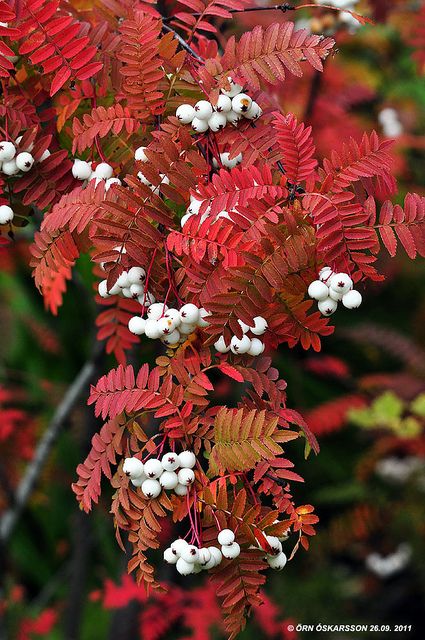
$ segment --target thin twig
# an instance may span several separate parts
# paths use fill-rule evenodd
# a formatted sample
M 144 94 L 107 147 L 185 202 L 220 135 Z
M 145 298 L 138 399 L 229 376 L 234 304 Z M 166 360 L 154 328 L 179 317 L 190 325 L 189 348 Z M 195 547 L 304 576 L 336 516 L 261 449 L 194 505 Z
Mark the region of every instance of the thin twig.
M 283 4 L 267 7 L 263 7 L 259 6 L 241 9 L 234 9 L 228 10 L 230 14 L 246 13 L 250 12 L 265 11 L 280 11 L 283 13 L 296 10 L 296 7 L 288 3 L 283 3 Z M 202 17 L 203 13 L 196 12 L 190 15 L 193 17 Z M 176 17 L 174 16 L 170 16 L 163 18 L 163 22 L 167 22 Z
M 4 545 L 9 539 L 18 521 L 21 514 L 25 508 L 46 462 L 52 447 L 62 427 L 72 411 L 82 392 L 91 380 L 95 370 L 97 360 L 102 352 L 102 346 L 99 342 L 91 359 L 86 362 L 67 391 L 63 399 L 57 408 L 50 422 L 38 444 L 35 454 L 26 471 L 15 493 L 13 506 L 6 511 L 0 521 L 0 542 Z
M 176 31 L 169 26 L 165 24 L 163 24 L 162 28 L 164 31 L 173 33 L 175 37 L 184 50 L 185 50 L 192 56 L 197 60 L 200 62 L 204 62 L 203 58 L 198 55 L 185 41 Z M 163 23 L 164 21 L 166 19 L 163 19 Z

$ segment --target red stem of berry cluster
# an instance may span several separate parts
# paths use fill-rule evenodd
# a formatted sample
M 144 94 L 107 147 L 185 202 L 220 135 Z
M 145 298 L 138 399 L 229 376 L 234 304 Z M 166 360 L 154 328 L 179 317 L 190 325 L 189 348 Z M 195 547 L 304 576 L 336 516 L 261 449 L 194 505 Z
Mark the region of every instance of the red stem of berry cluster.
M 164 304 L 164 306 L 166 302 L 171 288 L 179 304 L 183 302 L 179 295 L 175 281 L 174 272 L 172 266 L 172 260 L 171 255 L 166 243 L 166 239 L 164 239 L 164 245 L 166 265 L 167 273 L 169 280 L 169 289 Z
M 144 295 L 142 307 L 142 315 L 144 315 L 145 311 L 145 306 L 146 298 L 148 290 L 150 277 L 154 262 L 158 249 L 159 248 L 155 248 L 153 252 L 151 260 L 148 269 L 146 277 Z

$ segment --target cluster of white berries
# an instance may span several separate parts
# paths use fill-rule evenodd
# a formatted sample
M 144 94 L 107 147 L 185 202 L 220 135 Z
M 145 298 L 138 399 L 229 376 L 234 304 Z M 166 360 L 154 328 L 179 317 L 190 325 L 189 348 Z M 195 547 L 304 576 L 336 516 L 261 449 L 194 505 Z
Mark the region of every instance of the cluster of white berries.
M 378 115 L 378 119 L 382 127 L 383 132 L 386 137 L 392 138 L 396 138 L 403 134 L 403 126 L 400 121 L 398 112 L 392 108 L 389 107 L 382 109 Z
M 159 339 L 167 346 L 175 345 L 186 340 L 188 336 L 194 332 L 198 327 L 205 328 L 208 324 L 206 318 L 211 314 L 203 308 L 199 308 L 195 305 L 190 303 L 183 305 L 180 309 L 170 308 L 164 303 L 155 303 L 148 306 L 146 319 L 141 316 L 135 316 L 131 318 L 128 324 L 129 331 L 136 335 L 144 335 L 151 339 Z
M 73 177 L 80 180 L 89 182 L 95 180 L 96 187 L 99 182 L 104 182 L 106 192 L 114 184 L 122 184 L 120 179 L 113 176 L 113 167 L 105 162 L 100 162 L 93 170 L 93 163 L 85 161 L 75 158 L 72 170 Z
M 13 144 L 11 141 L 0 141 L 0 169 L 2 173 L 8 176 L 13 176 L 21 172 L 25 173 L 31 170 L 35 162 L 35 158 L 30 154 L 34 147 L 33 143 L 26 149 L 18 153 L 16 146 L 20 144 L 23 136 L 19 136 Z M 40 157 L 39 162 L 43 162 L 45 160 L 51 155 L 49 150 L 47 148 Z
M 146 308 L 155 302 L 155 297 L 147 291 L 145 295 L 145 288 L 144 284 L 146 279 L 146 271 L 141 267 L 135 266 L 126 271 L 122 272 L 113 286 L 109 290 L 106 278 L 100 282 L 98 286 L 98 292 L 101 297 L 106 298 L 115 295 L 120 295 L 126 298 L 130 298 L 137 299 Z
M 190 124 L 192 129 L 197 133 L 202 133 L 208 131 L 217 132 L 221 130 L 228 124 L 236 126 L 242 118 L 246 118 L 250 120 L 257 120 L 262 114 L 262 109 L 250 96 L 243 92 L 243 87 L 235 82 L 229 76 L 230 89 L 226 90 L 222 89 L 219 97 L 215 105 L 207 100 L 200 100 L 193 106 L 189 104 L 183 104 L 178 107 L 176 111 L 176 116 L 182 124 Z
M 263 335 L 268 327 L 267 321 L 262 316 L 258 316 L 253 319 L 254 324 L 253 326 L 249 326 L 240 320 L 238 320 L 243 332 L 243 336 L 239 339 L 236 335 L 231 338 L 230 345 L 226 345 L 223 335 L 214 344 L 215 349 L 220 353 L 226 353 L 230 351 L 235 354 L 239 355 L 246 354 L 253 356 L 258 356 L 263 353 L 265 346 L 263 342 L 257 337 L 250 338 L 247 334 L 249 332 L 257 336 Z
M 319 273 L 319 279 L 312 282 L 308 288 L 308 295 L 313 299 L 318 301 L 318 308 L 322 315 L 329 316 L 335 312 L 338 306 L 339 300 L 348 309 L 353 309 L 359 307 L 362 302 L 362 296 L 357 290 L 353 289 L 353 282 L 347 273 L 334 273 L 330 267 L 323 267 Z
M 31 153 L 34 147 L 33 143 L 24 151 L 17 153 L 16 146 L 20 144 L 23 136 L 19 136 L 13 144 L 11 141 L 0 141 L 0 171 L 7 176 L 14 176 L 22 172 L 23 173 L 30 171 L 34 164 L 35 160 Z M 14 219 L 14 210 L 8 205 L 0 205 L 0 225 L 8 224 Z M 39 162 L 42 162 L 50 156 L 50 152 L 47 148 L 40 157 Z
M 196 458 L 193 452 L 186 450 L 179 454 L 172 452 L 167 453 L 161 457 L 161 461 L 157 458 L 150 458 L 144 463 L 139 459 L 134 457 L 125 459 L 123 467 L 123 471 L 129 476 L 132 484 L 136 487 L 140 487 L 142 492 L 146 498 L 153 499 L 158 497 L 162 490 L 173 490 L 177 496 L 183 496 L 187 494 L 189 488 L 193 483 L 195 479 L 195 475 L 193 469 L 196 463 Z
M 160 174 L 161 180 L 160 185 L 155 186 L 146 178 L 142 171 L 137 172 L 137 176 L 141 182 L 150 188 L 152 192 L 158 195 L 160 193 L 162 185 L 168 185 L 170 182 L 168 177 L 164 174 Z M 142 146 L 137 148 L 134 156 L 136 161 L 143 162 L 143 163 L 148 161 L 145 151 L 146 147 Z
M 165 562 L 176 566 L 177 571 L 182 575 L 187 575 L 197 573 L 203 570 L 210 570 L 222 562 L 222 553 L 216 546 L 198 548 L 194 545 L 188 543 L 185 539 L 179 538 L 172 542 L 169 548 L 164 551 L 163 557 Z

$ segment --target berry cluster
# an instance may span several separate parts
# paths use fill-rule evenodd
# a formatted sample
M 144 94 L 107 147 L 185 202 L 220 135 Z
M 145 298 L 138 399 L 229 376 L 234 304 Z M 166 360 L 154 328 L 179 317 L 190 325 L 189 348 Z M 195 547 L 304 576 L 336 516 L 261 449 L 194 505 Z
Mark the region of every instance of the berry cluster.
M 176 565 L 177 572 L 183 575 L 188 575 L 202 571 L 212 569 L 221 563 L 223 557 L 230 560 L 235 559 L 240 555 L 241 550 L 240 546 L 235 539 L 235 532 L 227 528 L 219 531 L 217 539 L 221 549 L 215 546 L 207 547 L 198 547 L 181 538 L 174 541 L 164 552 L 163 557 L 166 563 Z M 282 550 L 281 540 L 275 536 L 265 536 L 268 547 L 266 557 L 267 562 L 271 568 L 279 571 L 283 569 L 287 561 L 286 555 Z M 264 549 L 260 546 L 255 548 Z
M 129 476 L 132 484 L 136 487 L 140 487 L 142 492 L 146 498 L 153 499 L 158 497 L 162 490 L 173 490 L 179 496 L 187 495 L 188 489 L 193 483 L 195 479 L 195 475 L 193 469 L 196 463 L 196 458 L 193 452 L 186 450 L 179 454 L 172 452 L 167 453 L 161 457 L 161 461 L 157 458 L 150 458 L 145 463 L 134 457 L 125 459 L 123 467 L 123 471 Z
M 230 89 L 226 90 L 222 89 L 219 97 L 215 105 L 207 100 L 200 100 L 193 106 L 189 104 L 183 104 L 178 107 L 176 111 L 176 116 L 182 124 L 190 124 L 192 129 L 197 133 L 203 133 L 209 130 L 213 132 L 217 132 L 223 129 L 228 123 L 237 126 L 238 122 L 244 118 L 251 120 L 257 120 L 262 114 L 262 109 L 250 96 L 243 92 L 243 87 L 235 82 L 229 77 Z
M 22 140 L 22 136 L 20 136 L 16 139 L 15 144 L 10 141 L 0 141 L 0 171 L 7 176 L 13 176 L 21 172 L 24 173 L 30 171 L 34 164 L 35 160 L 31 153 L 34 147 L 33 143 L 26 149 L 17 153 L 17 148 Z M 50 156 L 50 152 L 47 148 L 40 157 L 39 162 L 42 162 Z
M 215 342 L 214 346 L 217 351 L 221 353 L 226 353 L 229 351 L 237 355 L 247 354 L 253 356 L 257 356 L 263 353 L 265 346 L 263 342 L 257 337 L 250 338 L 247 334 L 249 332 L 257 336 L 263 335 L 268 327 L 267 321 L 262 316 L 258 316 L 253 319 L 254 326 L 249 326 L 240 320 L 238 320 L 243 332 L 242 339 L 235 336 L 232 337 L 229 345 L 227 346 L 223 335 Z
M 194 332 L 199 327 L 203 328 L 207 326 L 208 322 L 205 318 L 209 316 L 209 312 L 190 303 L 183 305 L 180 309 L 170 308 L 164 303 L 156 303 L 149 306 L 146 319 L 141 316 L 135 316 L 130 319 L 128 326 L 130 332 L 136 335 L 145 335 L 151 339 L 159 339 L 167 346 L 175 345 L 186 340 L 188 336 Z
M 23 139 L 20 135 L 13 144 L 11 141 L 0 141 L 0 171 L 7 176 L 14 176 L 20 173 L 25 173 L 31 170 L 34 164 L 35 160 L 31 153 L 34 147 L 33 143 L 26 149 L 17 153 L 17 148 Z M 8 224 L 14 219 L 14 211 L 9 205 L 0 205 L 0 225 Z M 50 152 L 47 148 L 40 157 L 39 162 L 42 162 L 50 156 Z
M 198 548 L 194 545 L 190 544 L 181 537 L 171 543 L 170 547 L 164 551 L 163 558 L 166 563 L 175 565 L 179 574 L 186 575 L 197 573 L 203 570 L 209 570 L 220 564 L 222 560 L 222 553 L 216 546 Z
M 72 171 L 74 178 L 84 181 L 90 182 L 91 180 L 95 180 L 96 187 L 99 182 L 104 181 L 105 183 L 105 189 L 107 192 L 113 184 L 122 184 L 120 179 L 113 176 L 113 167 L 105 162 L 100 162 L 93 170 L 93 163 L 77 159 L 75 158 Z
M 348 309 L 353 309 L 359 307 L 362 301 L 362 296 L 357 290 L 353 289 L 353 282 L 347 273 L 334 273 L 330 267 L 323 267 L 319 273 L 319 279 L 312 282 L 308 288 L 308 295 L 313 299 L 318 301 L 318 308 L 322 315 L 329 316 L 335 312 L 338 306 L 339 300 Z
M 136 299 L 146 308 L 155 302 L 155 297 L 150 293 L 145 291 L 146 271 L 141 267 L 133 266 L 127 271 L 122 272 L 113 286 L 109 290 L 106 278 L 100 282 L 98 286 L 98 292 L 101 297 L 106 298 L 113 295 L 120 295 L 126 298 L 131 298 Z M 115 250 L 120 250 L 118 246 Z

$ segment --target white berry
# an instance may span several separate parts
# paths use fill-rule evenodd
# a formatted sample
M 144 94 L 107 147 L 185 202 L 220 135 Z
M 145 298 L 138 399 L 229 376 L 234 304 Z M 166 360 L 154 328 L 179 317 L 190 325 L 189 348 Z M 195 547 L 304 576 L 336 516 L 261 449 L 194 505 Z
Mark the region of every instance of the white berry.
M 199 555 L 199 553 L 197 547 L 193 545 L 187 545 L 181 552 L 180 557 L 187 562 L 193 564 L 198 561 Z
M 182 322 L 179 327 L 179 332 L 183 335 L 189 335 L 195 331 L 197 327 L 197 324 L 191 324 L 184 322 Z
M 20 171 L 16 163 L 16 159 L 10 159 L 12 160 L 2 162 L 2 166 L 1 169 L 4 174 L 10 176 L 16 175 Z
M 337 273 L 330 278 L 329 285 L 330 288 L 339 293 L 346 294 L 353 286 L 353 282 L 351 278 L 347 274 L 343 273 Z
M 242 153 L 240 153 L 235 157 L 231 159 L 230 158 L 230 153 L 228 152 L 224 152 L 220 154 L 220 158 L 223 165 L 224 166 L 231 169 L 232 168 L 236 167 L 237 165 L 241 163 L 243 158 Z
M 138 488 L 142 486 L 144 481 L 147 479 L 144 473 L 140 477 L 134 478 L 130 478 L 131 482 L 132 485 Z
M 75 159 L 72 170 L 72 174 L 74 178 L 81 180 L 86 180 L 90 178 L 92 172 L 91 163 L 77 159 Z
M 197 214 L 200 210 L 201 206 L 203 202 L 202 200 L 193 199 L 187 209 L 187 213 L 193 214 Z
M 233 531 L 229 529 L 222 529 L 219 533 L 217 539 L 220 545 L 228 545 L 232 544 L 235 540 L 235 535 Z
M 175 489 L 178 484 L 178 477 L 175 471 L 164 471 L 159 478 L 159 482 L 164 489 L 169 490 Z
M 144 466 L 142 462 L 138 459 L 134 457 L 126 458 L 123 465 L 123 472 L 127 475 L 132 479 L 139 478 L 144 475 Z
M 157 498 L 160 494 L 162 489 L 160 484 L 157 480 L 149 478 L 142 483 L 141 489 L 143 494 L 148 498 L 152 499 Z
M 237 558 L 240 554 L 240 547 L 238 543 L 236 542 L 230 543 L 232 544 L 222 546 L 222 547 L 221 551 L 223 556 L 228 559 L 233 559 Z
M 122 288 L 129 288 L 131 283 L 130 282 L 128 278 L 128 273 L 127 271 L 123 271 L 120 275 L 117 280 L 117 284 Z
M 251 341 L 249 337 L 245 335 L 241 338 L 236 337 L 238 336 L 233 336 L 231 340 L 230 346 L 231 350 L 234 354 L 243 354 L 247 353 L 251 345 Z
M 308 293 L 309 297 L 314 299 L 318 301 L 325 299 L 329 296 L 329 288 L 325 283 L 320 280 L 316 280 L 311 283 L 308 288 Z
M 237 113 L 232 109 L 231 111 L 225 113 L 227 121 L 235 126 L 241 121 L 243 117 L 242 115 Z
M 190 324 L 194 324 L 198 322 L 199 318 L 199 309 L 193 304 L 189 303 L 184 305 L 180 310 L 180 317 L 182 323 Z
M 276 570 L 282 570 L 286 564 L 287 560 L 287 558 L 284 552 L 280 552 L 278 555 L 274 556 L 269 556 L 267 557 L 267 561 L 270 567 Z
M 230 84 L 230 88 L 229 90 L 221 89 L 221 93 L 226 96 L 232 98 L 241 92 L 243 88 L 242 86 L 234 82 L 232 78 L 228 76 L 228 81 Z
M 162 338 L 162 342 L 166 345 L 172 346 L 173 345 L 177 344 L 180 340 L 181 336 L 180 331 L 176 329 Z
M 230 344 L 228 347 L 226 344 L 223 336 L 220 336 L 220 337 L 214 344 L 215 349 L 220 353 L 226 353 L 231 350 L 230 349 Z
M 168 318 L 164 317 L 163 317 L 156 321 L 158 322 L 157 323 L 158 329 L 161 333 L 161 334 L 167 336 L 165 335 L 171 334 L 174 330 L 172 320 Z
M 199 100 L 195 105 L 194 109 L 196 118 L 203 120 L 207 120 L 212 116 L 213 110 L 211 103 L 205 100 Z
M 214 112 L 208 120 L 208 125 L 211 131 L 216 132 L 220 131 L 221 130 L 226 126 L 227 122 L 226 116 L 222 113 Z
M 196 116 L 193 120 L 191 125 L 193 130 L 197 133 L 203 133 L 207 131 L 209 127 L 208 126 L 208 121 L 197 117 Z
M 181 323 L 181 320 L 180 313 L 177 309 L 169 308 L 164 314 L 164 318 L 168 320 L 171 331 L 179 327 Z
M 14 144 L 12 142 L 8 141 L 3 141 L 1 142 L 0 143 L 0 162 L 6 162 L 12 160 L 15 156 L 16 152 L 16 148 Z
M 181 104 L 177 109 L 175 114 L 179 121 L 183 124 L 190 124 L 195 116 L 196 114 L 195 110 L 193 106 L 188 104 Z
M 147 155 L 146 157 L 145 151 L 146 147 L 145 146 L 141 146 L 137 148 L 134 155 L 136 161 L 147 162 L 148 160 Z
M 167 453 L 162 457 L 161 462 L 162 466 L 165 471 L 175 471 L 180 465 L 179 460 L 179 456 L 178 454 L 173 452 L 168 452 L 170 453 Z
M 345 294 L 342 298 L 342 304 L 348 309 L 352 309 L 357 308 L 361 305 L 362 301 L 362 296 L 359 291 L 353 289 Z
M 266 539 L 268 543 L 271 548 L 272 553 L 269 555 L 278 555 L 282 550 L 282 545 L 278 538 L 275 536 L 266 536 Z
M 153 458 L 147 460 L 144 466 L 144 472 L 148 478 L 155 479 L 159 478 L 163 471 L 163 467 L 159 459 Z
M 208 327 L 209 323 L 205 318 L 209 317 L 212 314 L 203 308 L 199 308 L 199 317 L 197 323 L 199 327 L 203 328 Z
M 165 550 L 163 556 L 164 561 L 168 563 L 169 564 L 176 564 L 178 559 L 178 557 L 171 547 L 166 549 Z
M 94 173 L 95 177 L 104 180 L 108 180 L 106 179 L 112 178 L 113 172 L 113 168 L 107 163 L 103 162 L 96 166 Z
M 268 327 L 268 323 L 267 322 L 263 317 L 259 316 L 255 317 L 254 318 L 254 326 L 249 328 L 254 335 L 260 336 L 258 335 L 263 335 Z
M 12 221 L 14 217 L 14 213 L 11 207 L 7 205 L 1 205 L 0 208 L 0 225 L 5 224 L 6 224 Z
M 209 549 L 205 547 L 198 549 L 198 563 L 204 567 L 210 560 L 212 558 L 211 553 Z
M 105 181 L 105 191 L 107 191 L 115 184 L 120 185 L 122 184 L 121 180 L 115 177 L 111 178 L 110 178 Z
M 242 321 L 243 320 L 238 319 L 238 322 L 240 326 L 241 327 L 244 334 L 245 334 L 249 331 L 250 327 Z
M 143 318 L 139 316 L 135 316 L 130 319 L 128 324 L 128 328 L 131 333 L 135 335 L 143 335 L 145 332 L 145 328 L 146 320 Z
M 182 452 L 178 455 L 179 465 L 182 468 L 191 469 L 195 466 L 196 462 L 196 457 L 194 453 L 191 451 L 187 450 Z
M 109 295 L 107 287 L 107 280 L 105 279 L 100 282 L 98 286 L 98 291 L 99 295 L 103 298 L 107 298 Z
M 318 302 L 318 308 L 322 315 L 329 316 L 333 314 L 336 310 L 338 305 L 337 301 L 333 300 L 331 300 L 333 299 L 329 297 L 325 299 Z
M 168 310 L 168 307 L 162 303 L 154 303 L 152 304 L 151 304 L 147 312 L 148 318 L 151 320 L 157 320 L 162 317 L 164 313 Z
M 333 289 L 329 288 L 329 298 L 331 298 L 333 300 L 338 302 L 341 301 L 344 294 Z
M 334 274 L 333 270 L 331 268 L 326 266 L 322 268 L 319 272 L 319 279 L 329 285 L 329 281 L 330 279 Z
M 39 159 L 39 162 L 44 162 L 49 156 L 50 158 L 51 152 L 47 148 L 42 154 Z
M 247 353 L 251 356 L 258 356 L 262 354 L 264 352 L 265 346 L 258 338 L 252 338 L 251 341 L 250 347 Z
M 179 484 L 187 486 L 191 485 L 193 483 L 195 479 L 195 475 L 192 469 L 186 468 L 182 468 L 178 473 L 178 480 Z
M 187 541 L 181 538 L 177 539 L 171 543 L 170 547 L 173 551 L 179 558 L 183 549 L 187 547 L 188 545 Z
M 222 560 L 222 554 L 221 550 L 214 546 L 208 548 L 210 552 L 211 556 L 211 560 L 206 564 L 208 565 L 204 568 L 207 568 L 209 569 L 220 564 Z M 209 566 L 212 561 L 214 561 L 213 562 L 212 566 Z
M 176 495 L 181 496 L 183 496 L 187 494 L 188 492 L 188 487 L 185 485 L 179 483 L 175 488 L 174 490 Z
M 232 109 L 235 113 L 240 114 L 244 114 L 248 112 L 252 105 L 252 100 L 247 94 L 241 93 L 232 99 Z
M 254 120 L 258 119 L 262 114 L 262 110 L 260 106 L 254 101 L 252 101 L 252 103 L 250 107 L 244 114 L 244 115 L 247 119 Z
M 187 575 L 192 574 L 194 569 L 194 565 L 191 563 L 186 562 L 183 558 L 180 557 L 177 561 L 176 566 L 177 571 L 182 575 Z
M 223 112 L 228 112 L 231 110 L 232 106 L 231 98 L 227 95 L 221 94 L 219 97 L 215 106 L 216 111 L 220 113 Z

